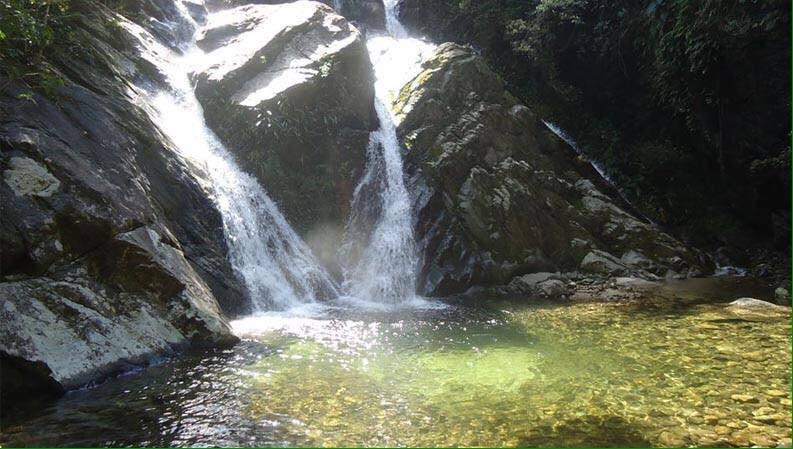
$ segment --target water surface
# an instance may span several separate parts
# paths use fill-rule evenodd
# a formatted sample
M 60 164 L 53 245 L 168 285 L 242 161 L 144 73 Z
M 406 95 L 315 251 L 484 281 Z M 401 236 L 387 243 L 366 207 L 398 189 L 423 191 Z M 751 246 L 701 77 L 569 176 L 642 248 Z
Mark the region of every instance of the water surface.
M 193 354 L 108 382 L 93 389 L 71 393 L 56 402 L 4 409 L 2 445 L 362 446 L 669 446 L 777 445 L 790 443 L 790 322 L 785 313 L 738 313 L 718 304 L 705 304 L 680 296 L 639 304 L 528 305 L 504 300 L 443 307 L 425 303 L 393 311 L 361 311 L 361 305 L 311 306 L 290 312 L 264 314 L 234 323 L 244 341 L 231 350 Z

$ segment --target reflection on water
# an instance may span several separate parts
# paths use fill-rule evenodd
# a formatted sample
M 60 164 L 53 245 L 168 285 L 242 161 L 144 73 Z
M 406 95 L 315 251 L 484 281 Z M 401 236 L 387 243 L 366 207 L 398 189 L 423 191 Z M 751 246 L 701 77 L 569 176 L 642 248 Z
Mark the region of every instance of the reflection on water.
M 489 301 L 487 306 L 426 307 L 413 310 L 352 312 L 343 304 L 265 315 L 234 323 L 244 342 L 232 350 L 191 355 L 91 389 L 73 393 L 53 403 L 11 410 L 3 420 L 2 445 L 67 445 L 315 446 L 331 445 L 518 446 L 776 445 L 790 443 L 790 328 L 787 313 L 746 313 L 719 305 L 695 304 L 683 307 L 661 302 L 652 305 L 580 304 L 565 306 L 531 306 Z

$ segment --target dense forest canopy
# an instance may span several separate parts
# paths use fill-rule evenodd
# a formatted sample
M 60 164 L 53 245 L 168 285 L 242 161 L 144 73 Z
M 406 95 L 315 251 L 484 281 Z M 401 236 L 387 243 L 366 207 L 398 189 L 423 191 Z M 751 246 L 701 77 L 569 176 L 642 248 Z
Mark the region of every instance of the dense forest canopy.
M 781 250 L 789 239 L 790 199 L 790 3 L 783 0 L 622 0 L 610 1 L 588 0 L 432 0 L 429 8 L 425 0 L 406 1 L 402 13 L 407 22 L 438 40 L 466 40 L 486 55 L 499 69 L 512 88 L 543 115 L 572 134 L 588 156 L 603 163 L 616 183 L 646 214 L 700 244 L 715 247 L 725 244 L 751 245 L 770 236 Z M 421 2 L 423 15 L 414 14 Z

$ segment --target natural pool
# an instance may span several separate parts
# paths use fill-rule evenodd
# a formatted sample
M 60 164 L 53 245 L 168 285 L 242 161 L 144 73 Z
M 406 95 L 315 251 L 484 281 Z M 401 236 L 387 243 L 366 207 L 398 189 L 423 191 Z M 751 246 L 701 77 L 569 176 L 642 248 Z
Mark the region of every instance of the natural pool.
M 232 350 L 193 354 L 77 392 L 51 403 L 28 404 L 10 410 L 4 406 L 1 445 L 312 446 L 752 446 L 791 445 L 791 340 L 789 315 L 783 311 L 759 312 L 735 310 L 697 298 L 669 294 L 652 301 L 628 304 L 600 303 L 561 305 L 527 305 L 489 300 L 441 308 L 434 306 L 388 312 L 353 312 L 351 307 L 316 307 L 292 313 L 270 314 L 234 323 L 245 340 Z

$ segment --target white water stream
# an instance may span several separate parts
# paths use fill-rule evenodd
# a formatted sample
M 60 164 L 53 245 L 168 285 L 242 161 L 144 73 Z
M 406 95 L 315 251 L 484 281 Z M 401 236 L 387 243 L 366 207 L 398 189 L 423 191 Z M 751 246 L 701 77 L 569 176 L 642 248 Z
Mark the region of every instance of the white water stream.
M 307 246 L 294 231 L 258 182 L 239 168 L 230 153 L 205 123 L 203 111 L 195 95 L 188 74 L 201 63 L 204 53 L 191 43 L 186 45 L 183 56 L 165 47 L 144 30 L 128 22 L 126 27 L 140 39 L 142 55 L 156 66 L 166 78 L 170 89 L 152 89 L 150 103 L 158 126 L 173 143 L 180 154 L 206 174 L 206 184 L 222 216 L 231 264 L 245 283 L 251 296 L 254 311 L 282 310 L 320 299 L 336 298 L 340 293 L 332 279 L 316 260 Z
M 410 196 L 405 185 L 401 148 L 397 136 L 395 119 L 390 106 L 400 88 L 420 72 L 421 63 L 434 51 L 434 46 L 420 40 L 409 38 L 404 28 L 396 18 L 396 0 L 385 0 L 387 33 L 370 35 L 367 41 L 367 46 L 375 71 L 375 107 L 381 127 L 371 135 L 367 155 L 367 165 L 364 175 L 355 191 L 353 203 L 353 214 L 348 233 L 359 234 L 363 231 L 356 223 L 356 214 L 365 215 L 367 211 L 376 210 L 378 216 L 362 253 L 347 276 L 345 288 L 353 297 L 387 304 L 409 303 L 416 300 L 416 283 L 419 265 L 419 255 L 414 237 Z
M 339 298 L 351 303 L 389 306 L 417 304 L 416 279 L 419 259 L 414 238 L 410 197 L 405 185 L 400 146 L 396 134 L 396 125 L 390 106 L 396 92 L 420 70 L 420 64 L 435 49 L 431 44 L 409 37 L 396 17 L 396 0 L 385 0 L 388 33 L 370 36 L 367 44 L 376 72 L 376 109 L 381 127 L 370 136 L 367 167 L 354 196 L 353 210 L 375 210 L 366 234 L 363 248 L 346 269 L 342 290 L 314 257 L 307 246 L 294 231 L 258 182 L 239 168 L 230 153 L 205 123 L 203 111 L 195 96 L 189 73 L 206 63 L 206 54 L 191 41 L 184 45 L 181 54 L 169 49 L 140 27 L 131 23 L 122 24 L 139 39 L 141 54 L 158 68 L 167 80 L 168 89 L 151 88 L 147 105 L 160 128 L 184 158 L 205 174 L 205 184 L 222 216 L 231 264 L 249 289 L 255 312 L 302 309 L 318 300 Z M 183 20 L 198 28 L 181 3 L 177 2 L 183 11 Z M 359 232 L 352 219 L 347 233 Z

